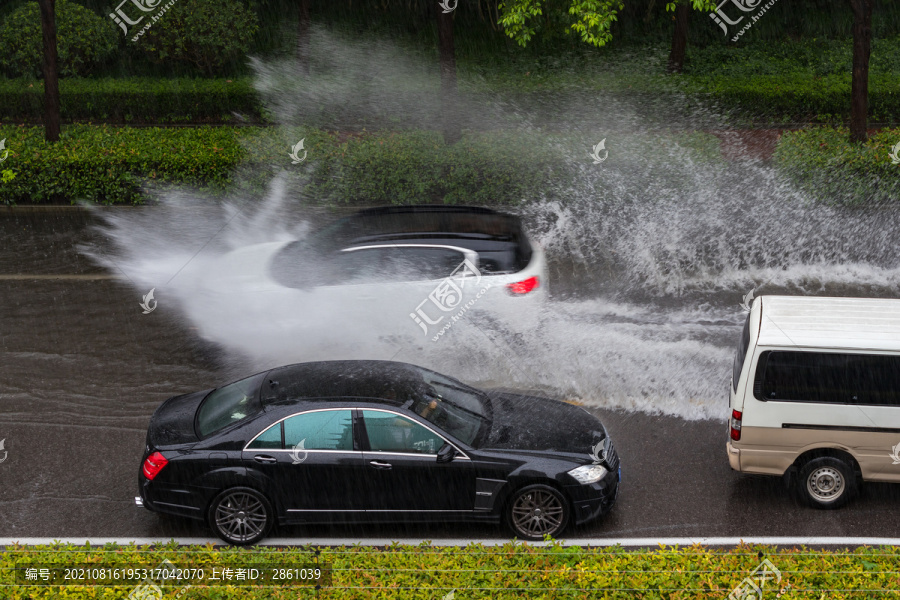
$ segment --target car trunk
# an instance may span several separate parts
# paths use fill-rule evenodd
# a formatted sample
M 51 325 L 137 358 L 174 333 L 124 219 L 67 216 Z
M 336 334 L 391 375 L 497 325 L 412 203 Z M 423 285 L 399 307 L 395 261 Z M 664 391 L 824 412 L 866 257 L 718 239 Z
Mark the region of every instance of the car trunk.
M 198 408 L 202 400 L 213 390 L 206 390 L 168 398 L 154 413 L 149 424 L 147 442 L 152 449 L 179 444 L 193 443 L 199 440 L 194 427 L 194 419 Z

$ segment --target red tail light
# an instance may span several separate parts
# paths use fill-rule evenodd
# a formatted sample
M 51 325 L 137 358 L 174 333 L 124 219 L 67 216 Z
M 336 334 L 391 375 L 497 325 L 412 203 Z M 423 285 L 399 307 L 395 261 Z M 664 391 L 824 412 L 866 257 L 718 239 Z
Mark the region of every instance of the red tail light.
M 742 412 L 737 411 L 733 409 L 731 421 L 730 436 L 732 440 L 739 441 L 741 438 L 741 428 Z
M 534 276 L 515 283 L 507 284 L 507 288 L 510 293 L 516 295 L 523 295 L 528 293 L 539 287 L 539 281 L 538 277 Z
M 168 463 L 167 459 L 159 452 L 155 452 L 146 458 L 143 465 L 142 472 L 147 479 L 152 481 L 158 474 Z

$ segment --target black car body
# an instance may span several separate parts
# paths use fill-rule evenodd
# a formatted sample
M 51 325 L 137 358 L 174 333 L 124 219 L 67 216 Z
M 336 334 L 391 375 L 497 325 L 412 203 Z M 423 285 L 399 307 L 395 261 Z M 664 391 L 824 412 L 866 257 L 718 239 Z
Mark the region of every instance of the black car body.
M 163 403 L 152 416 L 138 482 L 141 495 L 135 501 L 150 510 L 208 521 L 222 540 L 237 544 L 256 543 L 276 524 L 364 521 L 505 521 L 519 538 L 536 539 L 561 533 L 569 523 L 585 523 L 609 511 L 618 493 L 619 459 L 601 422 L 581 408 L 554 400 L 499 391 L 483 392 L 422 367 L 387 361 L 329 361 L 285 366 L 215 389 L 173 397 Z

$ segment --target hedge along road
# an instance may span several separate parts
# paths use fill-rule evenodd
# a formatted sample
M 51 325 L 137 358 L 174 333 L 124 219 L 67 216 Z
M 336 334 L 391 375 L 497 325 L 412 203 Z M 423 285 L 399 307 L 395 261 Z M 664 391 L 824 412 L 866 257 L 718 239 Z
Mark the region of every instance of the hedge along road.
M 138 469 L 149 417 L 158 404 L 171 395 L 212 386 L 246 373 L 204 342 L 164 304 L 151 315 L 142 315 L 136 291 L 99 270 L 75 250 L 76 243 L 92 240 L 86 213 L 75 211 L 16 211 L 0 217 L 3 246 L 0 250 L 0 439 L 5 440 L 0 471 L 0 539 L 53 538 L 210 538 L 212 532 L 199 523 L 159 517 L 134 505 Z M 618 504 L 606 519 L 568 532 L 567 539 L 615 538 L 800 537 L 899 537 L 900 528 L 895 515 L 900 486 L 869 484 L 850 507 L 837 511 L 818 511 L 798 505 L 783 488 L 780 480 L 739 475 L 730 471 L 725 453 L 725 421 L 691 420 L 628 411 L 591 408 L 608 427 L 622 458 L 623 480 Z M 272 538 L 374 541 L 399 538 L 446 540 L 503 539 L 508 535 L 499 528 L 467 525 L 355 526 L 283 527 Z

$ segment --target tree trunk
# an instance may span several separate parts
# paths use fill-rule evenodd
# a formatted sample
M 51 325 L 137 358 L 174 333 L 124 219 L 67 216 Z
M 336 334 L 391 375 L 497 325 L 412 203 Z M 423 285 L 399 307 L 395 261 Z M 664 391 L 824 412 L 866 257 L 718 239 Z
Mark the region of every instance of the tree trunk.
M 297 47 L 297 59 L 301 73 L 305 75 L 309 75 L 310 27 L 310 23 L 309 8 L 310 0 L 299 0 L 298 38 Z
M 445 143 L 454 145 L 461 137 L 457 91 L 457 77 L 455 59 L 453 24 L 453 13 L 444 13 L 437 2 L 434 2 L 437 17 L 439 60 L 441 83 L 441 106 L 443 122 L 443 135 Z
M 60 102 L 58 77 L 57 42 L 55 15 L 55 0 L 39 0 L 43 38 L 43 60 L 42 64 L 45 90 L 44 99 L 44 115 L 45 135 L 46 141 L 57 142 L 60 138 Z
M 851 94 L 850 137 L 851 142 L 864 143 L 867 139 L 868 69 L 871 47 L 871 17 L 875 0 L 849 0 L 854 18 L 852 29 L 853 37 L 853 48 Z
M 673 34 L 670 54 L 667 67 L 669 72 L 682 73 L 685 59 L 689 25 L 689 21 L 691 6 L 685 3 L 680 3 L 676 6 L 675 15 L 675 26 Z

